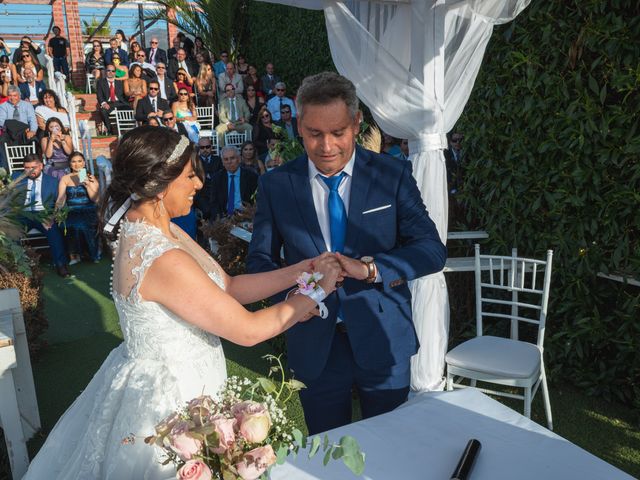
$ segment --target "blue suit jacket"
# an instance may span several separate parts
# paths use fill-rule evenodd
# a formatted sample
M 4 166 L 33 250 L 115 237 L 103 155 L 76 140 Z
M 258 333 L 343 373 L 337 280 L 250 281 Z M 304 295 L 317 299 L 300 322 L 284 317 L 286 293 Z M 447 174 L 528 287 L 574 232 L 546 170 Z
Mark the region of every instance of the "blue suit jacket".
M 351 189 L 344 254 L 350 257 L 374 256 L 383 283 L 370 284 L 352 279 L 346 279 L 342 288 L 325 300 L 330 316 L 324 320 L 316 317 L 306 322 L 298 323 L 287 332 L 289 366 L 300 376 L 307 379 L 317 378 L 325 366 L 334 334 L 337 311 L 341 308 L 356 363 L 364 369 L 382 369 L 406 361 L 417 352 L 419 346 L 412 321 L 410 292 L 406 281 L 442 270 L 446 260 L 446 248 L 441 242 L 435 226 L 429 217 L 412 174 L 410 162 L 389 158 L 357 147 Z M 280 248 L 284 246 L 285 261 L 288 265 L 318 255 L 326 250 L 314 206 L 308 174 L 308 157 L 304 155 L 260 177 L 253 235 L 247 258 L 247 267 L 250 272 L 270 271 L 280 266 Z M 363 212 L 391 205 L 370 213 Z
M 30 91 L 29 93 L 29 88 L 27 83 L 19 83 L 19 87 L 21 94 L 21 99 L 29 102 Z M 36 90 L 36 94 L 39 96 L 46 88 L 44 81 L 38 81 L 36 80 L 35 84 Z
M 58 194 L 58 179 L 45 173 L 41 173 L 42 179 L 42 189 L 41 196 L 43 204 L 47 209 L 52 210 L 54 207 Z M 21 195 L 19 198 L 21 205 L 26 201 L 27 189 L 27 182 L 28 178 L 25 178 L 20 181 L 17 188 L 22 190 Z M 11 175 L 14 180 L 20 176 L 23 172 L 15 172 Z

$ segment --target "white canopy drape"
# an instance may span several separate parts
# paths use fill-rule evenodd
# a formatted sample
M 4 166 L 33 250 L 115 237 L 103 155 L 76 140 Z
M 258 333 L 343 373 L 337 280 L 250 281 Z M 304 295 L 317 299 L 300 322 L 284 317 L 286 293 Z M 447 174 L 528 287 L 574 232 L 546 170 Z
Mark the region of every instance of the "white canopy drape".
M 447 147 L 446 132 L 450 131 L 461 114 L 470 94 L 495 24 L 509 22 L 526 7 L 530 0 L 396 0 L 374 1 L 292 0 L 262 0 L 311 9 L 323 9 L 332 57 L 338 71 L 355 83 L 360 98 L 370 109 L 376 121 L 384 131 L 396 137 L 409 139 L 410 160 L 413 164 L 413 172 L 428 210 L 437 227 L 442 240 L 446 243 L 448 211 L 446 172 L 443 150 Z M 412 282 L 414 324 L 422 348 L 412 359 L 412 390 L 438 390 L 443 388 L 444 356 L 447 350 L 449 322 L 449 308 L 445 279 L 442 272 Z

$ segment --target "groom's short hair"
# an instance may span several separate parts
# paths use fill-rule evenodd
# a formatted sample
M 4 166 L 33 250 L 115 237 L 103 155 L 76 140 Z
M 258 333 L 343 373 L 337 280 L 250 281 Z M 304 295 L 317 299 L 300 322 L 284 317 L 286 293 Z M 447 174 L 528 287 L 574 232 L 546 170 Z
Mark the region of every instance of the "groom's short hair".
M 297 92 L 296 103 L 298 119 L 302 117 L 305 105 L 324 105 L 329 104 L 337 100 L 343 100 L 348 108 L 351 118 L 355 119 L 359 109 L 359 101 L 356 92 L 355 85 L 347 78 L 334 72 L 321 72 L 321 73 L 307 77 L 303 81 Z

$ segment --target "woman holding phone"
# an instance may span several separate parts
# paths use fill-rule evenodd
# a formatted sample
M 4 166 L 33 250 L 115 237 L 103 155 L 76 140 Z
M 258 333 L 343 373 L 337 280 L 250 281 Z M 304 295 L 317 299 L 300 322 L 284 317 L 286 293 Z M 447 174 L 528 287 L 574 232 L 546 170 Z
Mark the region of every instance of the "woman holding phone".
M 73 146 L 71 138 L 66 132 L 62 123 L 58 117 L 50 117 L 45 124 L 45 135 L 41 140 L 42 151 L 45 158 L 45 165 L 44 173 L 60 179 L 69 172 L 69 156 L 73 151 Z
M 60 180 L 58 186 L 58 197 L 56 203 L 56 208 L 61 208 L 66 205 L 69 211 L 66 221 L 68 248 L 70 259 L 69 266 L 81 262 L 81 255 L 83 244 L 85 245 L 91 260 L 96 264 L 100 259 L 100 251 L 97 233 L 97 220 L 96 203 L 99 198 L 99 183 L 96 177 L 87 173 L 85 159 L 82 153 L 75 151 L 69 156 L 69 161 L 71 173 L 63 176 Z

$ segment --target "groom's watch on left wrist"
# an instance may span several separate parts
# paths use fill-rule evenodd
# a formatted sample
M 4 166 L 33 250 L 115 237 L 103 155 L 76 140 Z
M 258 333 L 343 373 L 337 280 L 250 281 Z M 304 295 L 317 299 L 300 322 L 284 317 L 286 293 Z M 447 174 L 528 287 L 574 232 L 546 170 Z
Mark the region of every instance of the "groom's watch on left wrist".
M 367 283 L 373 283 L 376 278 L 376 268 L 373 256 L 364 256 L 359 259 L 367 268 L 367 277 L 363 280 Z

